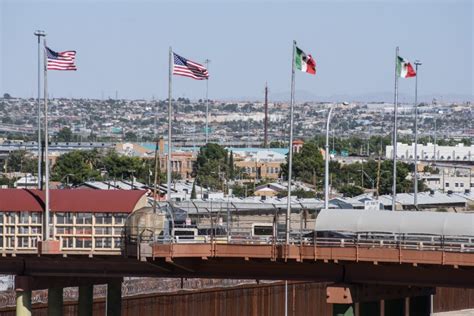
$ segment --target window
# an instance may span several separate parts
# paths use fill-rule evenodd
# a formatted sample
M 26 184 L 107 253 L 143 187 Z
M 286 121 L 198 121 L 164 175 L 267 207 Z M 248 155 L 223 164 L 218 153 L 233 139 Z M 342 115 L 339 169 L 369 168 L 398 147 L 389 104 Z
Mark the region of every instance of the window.
M 464 187 L 464 183 L 460 183 L 460 187 Z
M 96 238 L 95 241 L 95 247 L 98 248 L 112 248 L 112 238 Z
M 20 248 L 28 248 L 28 237 L 18 237 L 17 240 L 17 247 Z
M 3 224 L 3 214 L 0 214 L 0 224 Z
M 13 248 L 15 244 L 15 239 L 12 235 L 11 237 L 6 237 L 6 248 Z
M 447 183 L 446 182 L 445 187 L 449 187 L 449 183 Z
M 56 213 L 56 223 L 59 224 L 73 224 L 73 214 L 68 212 L 68 213 L 67 213 L 60 212 Z
M 41 224 L 42 222 L 42 217 L 40 213 L 38 212 L 32 212 L 31 215 L 31 223 L 34 224 Z
M 62 235 L 73 234 L 73 230 L 72 227 L 56 227 L 56 231 L 58 235 L 59 234 Z
M 71 237 L 65 237 L 67 238 L 62 238 L 62 247 L 65 248 L 72 248 L 73 246 L 73 238 Z
M 77 238 L 76 239 L 75 247 L 78 248 L 91 248 L 92 244 L 92 242 L 91 238 L 79 238 L 81 237 Z
M 114 248 L 121 248 L 122 243 L 122 239 L 120 238 L 114 238 Z
M 90 213 L 77 213 L 76 216 L 76 224 L 92 224 L 92 214 Z
M 7 212 L 6 214 L 5 212 L 5 223 L 10 224 L 15 224 L 15 213 L 11 212 Z
M 28 224 L 29 222 L 29 212 L 20 212 L 19 215 L 19 223 L 24 224 Z
M 112 215 L 109 213 L 96 213 L 95 218 L 95 223 L 100 225 L 103 224 L 112 224 Z
M 37 226 L 32 226 L 31 229 L 31 234 L 41 234 L 41 227 Z
M 98 235 L 111 235 L 112 231 L 112 228 L 110 227 L 96 227 L 95 230 L 95 234 Z
M 27 226 L 18 226 L 18 233 L 21 234 L 29 234 L 29 227 Z
M 455 187 L 459 187 L 459 183 L 455 183 Z
M 6 229 L 6 233 L 9 234 L 15 234 L 15 227 L 13 226 L 7 226 Z
M 115 221 L 115 225 L 121 225 L 125 224 L 126 218 L 127 218 L 127 214 L 115 214 L 114 217 Z
M 90 235 L 92 232 L 92 228 L 89 226 L 78 226 L 80 227 L 76 227 L 76 234 L 79 235 Z

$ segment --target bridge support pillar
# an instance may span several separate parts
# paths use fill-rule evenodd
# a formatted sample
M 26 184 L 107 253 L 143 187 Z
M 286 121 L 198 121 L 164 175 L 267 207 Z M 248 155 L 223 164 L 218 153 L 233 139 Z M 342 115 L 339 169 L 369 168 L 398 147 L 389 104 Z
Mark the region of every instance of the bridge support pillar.
M 119 279 L 117 280 L 109 281 L 107 284 L 107 300 L 106 304 L 107 316 L 112 316 L 121 315 L 121 307 L 122 303 L 121 298 L 121 289 L 122 281 L 123 280 Z
M 32 291 L 30 290 L 17 289 L 16 292 L 16 316 L 30 316 L 32 315 L 31 306 L 31 295 Z
M 93 307 L 93 285 L 84 285 L 79 287 L 78 312 L 78 316 L 90 316 L 92 315 Z
M 54 287 L 48 289 L 48 316 L 59 316 L 63 315 L 63 288 L 61 287 Z

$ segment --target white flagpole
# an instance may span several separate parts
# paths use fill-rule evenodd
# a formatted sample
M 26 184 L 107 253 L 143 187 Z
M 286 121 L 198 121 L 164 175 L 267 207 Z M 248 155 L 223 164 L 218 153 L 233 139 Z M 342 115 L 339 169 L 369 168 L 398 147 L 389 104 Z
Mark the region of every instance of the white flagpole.
M 172 104 L 171 100 L 172 96 L 172 83 L 173 61 L 172 59 L 173 55 L 172 48 L 170 45 L 169 52 L 169 80 L 168 103 L 168 142 L 167 177 L 167 201 L 170 202 L 171 200 L 171 182 L 172 172 L 171 168 L 172 140 Z
M 395 85 L 394 108 L 394 113 L 393 136 L 393 175 L 392 198 L 392 211 L 395 211 L 396 203 L 396 195 L 397 195 L 396 191 L 397 163 L 397 128 L 398 96 L 398 77 L 397 68 L 399 52 L 399 48 L 397 45 L 396 49 L 395 64 Z
M 206 112 L 205 129 L 206 127 L 205 136 L 205 143 L 206 145 L 209 141 L 209 105 L 208 90 L 208 86 L 209 78 L 206 78 L 206 101 L 205 99 L 206 105 Z M 211 60 L 207 59 L 205 61 L 207 71 L 209 71 L 209 65 L 210 61 Z
M 45 137 L 44 135 L 45 151 L 45 201 L 44 224 L 45 228 L 44 229 L 43 240 L 49 240 L 51 236 L 50 235 L 49 219 L 50 207 L 49 176 L 49 152 L 48 148 L 49 144 L 48 129 L 48 101 L 47 78 L 47 55 L 46 50 L 47 48 L 46 39 L 43 40 L 45 50 L 44 55 L 44 129 Z
M 293 140 L 293 120 L 294 104 L 295 82 L 295 71 L 294 67 L 295 61 L 295 57 L 296 41 L 293 41 L 292 64 L 291 90 L 290 107 L 290 134 L 289 145 L 288 168 L 288 184 L 287 203 L 286 226 L 286 244 L 289 245 L 290 226 L 291 204 L 291 191 L 292 169 L 292 160 L 293 156 L 292 152 L 293 150 L 292 146 Z

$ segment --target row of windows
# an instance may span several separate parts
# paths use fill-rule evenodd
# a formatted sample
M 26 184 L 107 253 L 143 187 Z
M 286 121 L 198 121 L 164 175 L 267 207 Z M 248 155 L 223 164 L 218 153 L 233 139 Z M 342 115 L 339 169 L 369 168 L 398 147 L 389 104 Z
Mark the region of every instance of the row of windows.
M 463 188 L 465 186 L 464 183 L 460 182 L 460 183 L 455 182 L 457 183 L 454 183 L 454 187 L 459 188 L 457 187 Z M 445 187 L 450 187 L 450 183 L 446 182 L 445 185 Z M 474 183 L 472 183 L 471 182 L 470 187 L 474 187 Z
M 439 154 L 437 159 L 442 160 L 451 160 L 451 156 L 444 157 L 446 156 L 443 155 L 439 156 Z M 467 160 L 470 158 L 467 156 L 465 156 L 461 158 L 461 156 L 456 156 L 455 160 Z M 435 156 L 433 155 L 430 156 L 425 154 L 424 159 L 435 159 Z M 401 155 L 399 156 L 397 155 L 398 158 L 404 159 L 405 157 L 405 155 Z M 415 157 L 413 155 L 409 155 L 409 158 L 412 159 Z M 417 156 L 418 159 L 420 159 L 420 156 Z
M 122 242 L 122 238 L 118 237 L 59 237 L 62 249 L 91 249 L 94 244 L 94 248 L 107 249 L 120 249 Z M 9 236 L 5 237 L 0 235 L 0 248 L 9 249 L 26 249 L 37 248 L 37 244 L 41 237 L 35 236 L 16 236 L 18 237 Z
M 86 224 L 105 225 L 124 225 L 128 214 L 118 213 L 119 214 L 110 213 L 82 213 L 60 212 L 50 214 L 50 220 L 55 216 L 56 220 L 56 224 L 78 224 L 82 225 Z M 42 224 L 42 213 L 38 212 L 2 212 L 0 215 L 0 224 Z
M 280 172 L 280 168 L 276 167 L 266 167 L 266 173 L 269 174 L 278 174 Z M 256 167 L 245 167 L 245 172 L 248 174 L 255 173 L 256 171 Z

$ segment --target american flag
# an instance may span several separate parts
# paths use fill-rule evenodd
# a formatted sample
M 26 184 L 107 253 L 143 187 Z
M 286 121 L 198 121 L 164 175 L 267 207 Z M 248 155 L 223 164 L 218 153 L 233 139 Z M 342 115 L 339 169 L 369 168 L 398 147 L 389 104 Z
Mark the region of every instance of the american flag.
M 188 60 L 185 58 L 180 56 L 173 52 L 174 61 L 173 64 L 173 74 L 176 75 L 184 76 L 199 80 L 203 80 L 208 79 L 209 75 L 207 69 L 202 65 L 198 63 Z
M 75 62 L 76 51 L 72 51 L 56 52 L 45 46 L 45 50 L 47 55 L 47 70 L 77 70 Z

